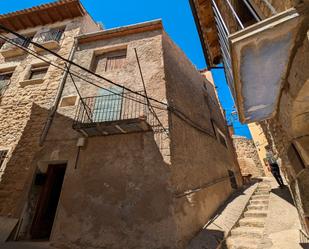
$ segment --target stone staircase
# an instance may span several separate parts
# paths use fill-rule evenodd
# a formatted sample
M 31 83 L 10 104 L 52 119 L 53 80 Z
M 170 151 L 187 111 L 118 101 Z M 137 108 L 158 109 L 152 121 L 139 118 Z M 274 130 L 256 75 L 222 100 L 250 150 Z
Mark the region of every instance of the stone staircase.
M 260 244 L 263 237 L 265 221 L 267 216 L 269 199 L 271 187 L 267 182 L 262 182 L 258 184 L 257 188 L 251 197 L 245 211 L 242 216 L 242 217 L 231 231 L 230 235 L 226 241 L 226 245 L 228 249 L 258 249 Z

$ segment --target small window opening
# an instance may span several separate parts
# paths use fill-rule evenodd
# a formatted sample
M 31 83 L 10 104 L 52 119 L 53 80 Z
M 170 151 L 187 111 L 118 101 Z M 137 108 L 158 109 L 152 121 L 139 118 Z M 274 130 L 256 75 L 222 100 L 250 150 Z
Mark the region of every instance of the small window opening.
M 43 79 L 47 72 L 48 68 L 48 66 L 34 66 L 29 70 L 31 70 L 30 73 L 29 79 Z

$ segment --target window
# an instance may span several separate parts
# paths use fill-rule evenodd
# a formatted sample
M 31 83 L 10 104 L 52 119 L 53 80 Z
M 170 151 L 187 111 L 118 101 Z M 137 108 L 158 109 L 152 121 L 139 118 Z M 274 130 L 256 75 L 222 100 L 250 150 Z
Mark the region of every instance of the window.
M 67 97 L 63 97 L 61 102 L 60 107 L 76 106 L 75 105 L 77 99 L 77 96 L 65 96 Z
M 0 150 L 0 171 L 2 171 L 2 169 L 5 159 L 7 158 L 8 150 Z
M 119 51 L 115 51 L 101 54 L 95 56 L 92 67 L 92 70 L 98 73 L 106 71 L 110 71 L 120 69 L 126 64 L 126 55 L 127 51 L 125 50 L 117 50 Z
M 1 95 L 8 85 L 9 85 L 11 77 L 13 73 L 14 72 L 5 72 L 1 73 L 0 71 L 0 95 Z
M 60 28 L 55 29 L 51 29 L 47 31 L 40 33 L 36 39 L 37 42 L 41 42 L 56 41 L 60 41 L 61 38 L 64 31 L 64 28 Z
M 117 53 L 111 53 L 107 58 L 106 67 L 105 71 L 115 70 L 118 69 L 122 68 L 125 64 L 126 60 L 126 51 L 120 51 Z
M 30 80 L 39 79 L 43 79 L 48 69 L 48 66 L 44 66 L 46 65 L 42 66 L 32 66 L 30 70 L 29 80 L 30 78 Z

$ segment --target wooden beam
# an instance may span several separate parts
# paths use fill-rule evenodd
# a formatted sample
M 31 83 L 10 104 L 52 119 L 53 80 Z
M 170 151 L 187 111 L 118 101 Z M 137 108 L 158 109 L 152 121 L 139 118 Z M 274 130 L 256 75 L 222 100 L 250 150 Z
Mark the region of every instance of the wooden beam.
M 24 14 L 23 16 L 22 14 L 22 20 L 23 18 L 24 22 L 26 22 L 29 27 L 33 27 L 34 25 L 33 21 L 30 19 L 28 15 Z
M 69 15 L 69 18 L 74 18 L 74 16 L 71 11 L 69 7 L 66 5 L 64 5 L 64 8 Z
M 44 14 L 45 16 L 46 14 L 46 17 L 51 21 L 49 22 L 54 22 L 55 21 L 50 14 L 49 11 L 45 11 Z

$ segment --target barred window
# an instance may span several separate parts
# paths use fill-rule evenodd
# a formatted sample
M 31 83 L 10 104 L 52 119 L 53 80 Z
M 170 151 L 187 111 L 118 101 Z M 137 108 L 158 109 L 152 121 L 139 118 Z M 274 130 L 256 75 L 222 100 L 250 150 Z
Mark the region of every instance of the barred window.
M 0 150 L 0 170 L 1 168 L 2 167 L 5 160 L 7 158 L 8 150 Z

